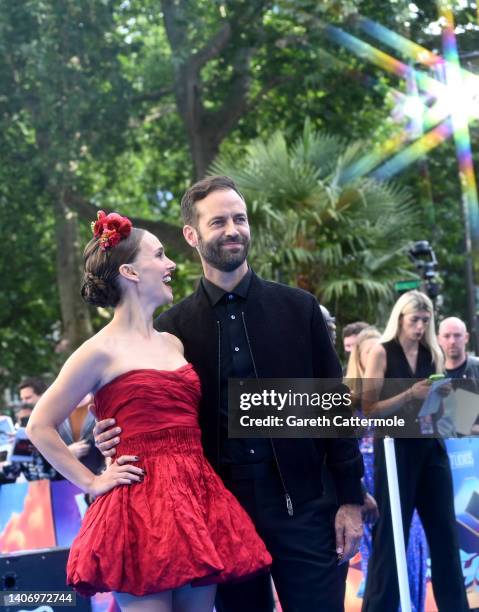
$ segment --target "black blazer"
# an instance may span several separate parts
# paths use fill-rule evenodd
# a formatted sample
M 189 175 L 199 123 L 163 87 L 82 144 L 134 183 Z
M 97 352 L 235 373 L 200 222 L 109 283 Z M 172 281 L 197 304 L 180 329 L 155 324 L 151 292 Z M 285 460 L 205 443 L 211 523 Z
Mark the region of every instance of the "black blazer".
M 342 378 L 341 367 L 316 299 L 306 291 L 263 280 L 253 273 L 247 301 L 244 310 L 244 318 L 259 378 Z M 205 454 L 214 467 L 219 468 L 219 325 L 201 283 L 195 292 L 161 315 L 155 322 L 156 329 L 174 334 L 184 343 L 186 359 L 193 364 L 201 379 L 202 395 L 200 418 Z M 352 439 L 277 439 L 273 443 L 286 488 L 295 503 L 322 494 L 321 471 L 325 460 L 334 479 L 338 503 L 363 503 L 360 479 L 363 474 L 363 464 L 357 441 Z

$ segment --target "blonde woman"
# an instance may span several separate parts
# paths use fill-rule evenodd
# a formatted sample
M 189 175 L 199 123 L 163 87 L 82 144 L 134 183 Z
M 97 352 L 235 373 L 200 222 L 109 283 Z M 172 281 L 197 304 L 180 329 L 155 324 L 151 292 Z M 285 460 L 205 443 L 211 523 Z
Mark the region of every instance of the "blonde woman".
M 452 479 L 448 456 L 443 442 L 432 438 L 401 439 L 395 441 L 402 516 L 406 543 L 413 513 L 416 508 L 422 521 L 430 550 L 432 582 L 435 598 L 440 612 L 460 612 L 468 610 L 458 548 L 453 500 Z M 406 408 L 418 410 L 429 389 L 427 378 L 432 374 L 443 370 L 443 358 L 435 336 L 433 306 L 429 298 L 419 291 L 410 291 L 400 296 L 393 308 L 380 342 L 371 349 L 364 378 L 375 381 L 375 389 L 364 406 L 366 414 L 377 416 L 395 414 Z M 363 612 L 397 611 L 399 598 L 383 441 L 377 439 L 374 445 L 375 493 L 379 508 L 380 516 L 373 533 L 373 550 L 369 564 Z M 384 379 L 420 379 L 417 383 L 404 384 L 404 390 L 391 396 L 384 387 Z
M 411 523 L 409 542 L 407 550 L 407 562 L 412 608 L 417 611 L 424 609 L 426 590 L 427 556 L 427 544 L 422 526 L 418 515 L 415 511 Z M 362 382 L 366 371 L 367 361 L 373 347 L 380 342 L 381 334 L 375 327 L 367 327 L 357 336 L 357 342 L 352 350 L 347 372 L 348 384 L 356 396 L 360 397 Z M 363 481 L 368 495 L 374 496 L 374 462 L 373 439 L 371 435 L 365 435 L 360 442 L 360 447 L 363 458 L 365 471 Z M 360 546 L 361 560 L 361 570 L 364 577 L 358 590 L 358 596 L 363 598 L 368 562 L 372 552 L 372 524 L 378 519 L 379 513 L 372 521 L 365 521 L 363 538 Z
M 356 397 L 359 397 L 361 393 L 361 380 L 365 375 L 367 359 L 371 350 L 377 343 L 381 336 L 380 332 L 373 326 L 368 326 L 361 331 L 358 335 L 355 343 L 352 348 L 350 357 L 348 363 L 345 377 L 351 389 Z

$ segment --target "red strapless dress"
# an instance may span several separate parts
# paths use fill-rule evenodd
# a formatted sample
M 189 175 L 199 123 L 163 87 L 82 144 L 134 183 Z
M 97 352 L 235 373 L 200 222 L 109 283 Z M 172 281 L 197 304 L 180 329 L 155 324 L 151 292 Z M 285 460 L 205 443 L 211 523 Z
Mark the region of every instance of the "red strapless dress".
M 125 592 L 139 596 L 176 588 L 189 583 L 198 586 L 240 579 L 266 569 L 271 563 L 271 558 L 248 516 L 236 499 L 225 487 L 203 455 L 197 416 L 200 394 L 200 380 L 190 363 L 172 372 L 149 369 L 133 370 L 120 375 L 98 391 L 95 401 L 98 419 L 114 417 L 123 431 L 116 455 L 137 455 L 141 460 L 133 465 L 145 468 L 146 474 L 142 483 L 118 486 L 95 500 L 86 513 L 80 531 L 71 548 L 67 569 L 67 582 L 82 594 L 91 595 L 100 591 Z

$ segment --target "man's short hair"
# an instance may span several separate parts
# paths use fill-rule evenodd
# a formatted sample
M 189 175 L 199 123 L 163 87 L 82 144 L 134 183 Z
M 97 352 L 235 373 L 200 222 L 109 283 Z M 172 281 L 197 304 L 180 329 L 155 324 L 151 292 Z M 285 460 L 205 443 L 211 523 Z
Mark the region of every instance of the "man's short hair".
M 367 323 L 362 321 L 358 321 L 349 324 L 344 327 L 342 333 L 343 341 L 347 337 L 357 335 L 364 329 L 371 326 Z
M 32 388 L 35 394 L 39 396 L 43 394 L 47 390 L 47 385 L 44 380 L 39 377 L 32 377 L 22 380 L 18 387 L 18 393 L 21 389 L 28 388 Z
M 244 198 L 231 178 L 226 176 L 217 175 L 207 177 L 193 184 L 185 193 L 181 201 L 181 212 L 184 224 L 187 225 L 196 226 L 197 222 L 197 215 L 195 203 L 205 198 L 211 193 L 215 191 L 228 190 L 233 189 L 244 201 Z

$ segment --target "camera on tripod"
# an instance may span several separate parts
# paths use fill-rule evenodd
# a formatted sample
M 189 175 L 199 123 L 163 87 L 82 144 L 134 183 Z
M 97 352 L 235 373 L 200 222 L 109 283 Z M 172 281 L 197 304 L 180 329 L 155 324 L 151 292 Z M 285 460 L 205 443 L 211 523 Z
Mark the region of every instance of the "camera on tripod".
M 436 300 L 441 297 L 441 282 L 438 271 L 438 262 L 434 252 L 428 241 L 422 240 L 414 243 L 408 250 L 408 254 L 422 279 L 422 289 L 432 300 Z

